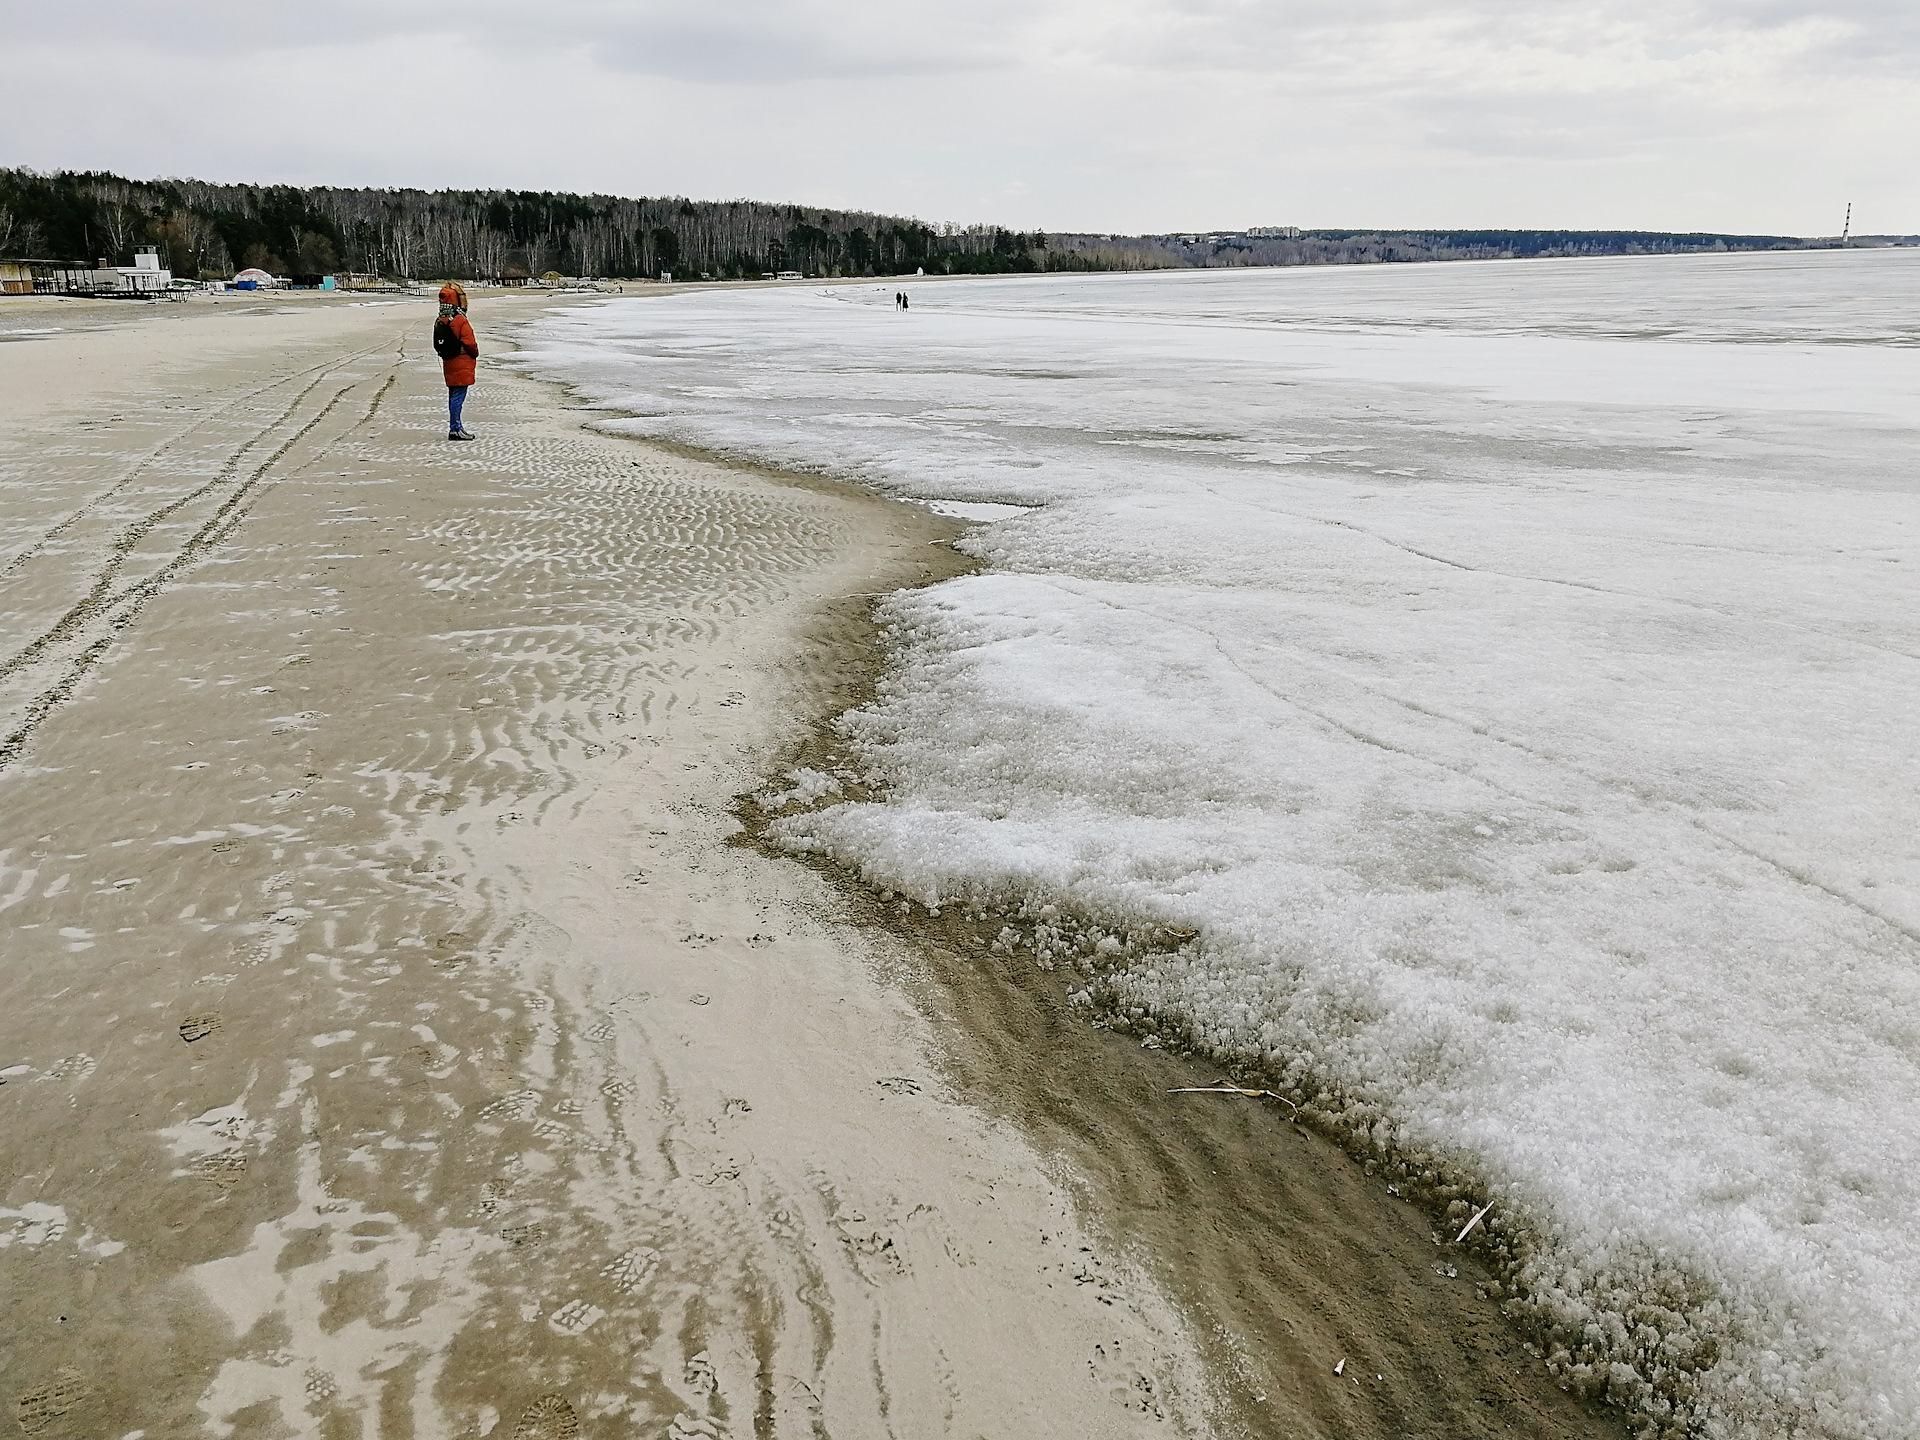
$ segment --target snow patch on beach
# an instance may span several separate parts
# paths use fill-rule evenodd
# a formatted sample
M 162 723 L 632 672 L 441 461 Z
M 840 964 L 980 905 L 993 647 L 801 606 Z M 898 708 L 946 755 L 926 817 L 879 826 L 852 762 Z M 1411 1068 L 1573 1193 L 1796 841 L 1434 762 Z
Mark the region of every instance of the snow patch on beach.
M 987 281 L 921 286 L 906 313 L 860 291 L 693 294 L 555 313 L 530 339 L 523 362 L 625 415 L 608 428 L 847 475 L 919 499 L 1035 508 L 972 534 L 989 570 L 885 603 L 896 661 L 877 701 L 845 722 L 883 799 L 844 799 L 798 775 L 782 801 L 829 801 L 778 828 L 925 902 L 1051 903 L 1100 921 L 1198 930 L 1180 953 L 1133 960 L 1108 982 L 1128 1008 L 1165 1018 L 1207 1050 L 1337 1100 L 1354 1142 L 1470 1176 L 1496 1235 L 1534 1235 L 1517 1275 L 1563 1374 L 1672 1423 L 1720 1435 L 1914 1436 L 1920 1416 L 1920 622 L 1912 603 L 1920 549 L 1920 349 L 1920 253 L 1884 251 Z
M 1012 518 L 1028 513 L 1032 507 L 988 502 L 975 502 L 944 500 L 926 501 L 927 508 L 938 514 L 950 517 L 980 522 L 989 522 Z
M 65 1207 L 45 1202 L 29 1201 L 17 1208 L 0 1207 L 0 1251 L 15 1245 L 32 1248 L 63 1240 L 69 1232 L 70 1222 Z M 124 1243 L 95 1237 L 91 1231 L 83 1230 L 74 1243 L 79 1252 L 99 1258 L 109 1258 L 126 1250 Z

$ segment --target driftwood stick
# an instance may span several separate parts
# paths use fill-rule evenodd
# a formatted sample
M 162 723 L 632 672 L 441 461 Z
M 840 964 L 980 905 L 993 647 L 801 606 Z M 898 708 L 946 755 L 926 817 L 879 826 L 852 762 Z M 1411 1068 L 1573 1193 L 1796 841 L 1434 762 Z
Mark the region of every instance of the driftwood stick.
M 1459 1233 L 1454 1243 L 1458 1244 L 1463 1241 L 1491 1210 L 1493 1201 L 1484 1206 L 1470 1219 Z
M 1271 1090 L 1245 1088 L 1232 1086 L 1223 1081 L 1212 1086 L 1202 1087 L 1177 1087 L 1169 1089 L 1166 1093 L 1199 1093 L 1239 1095 L 1243 1096 L 1272 1098 L 1287 1104 L 1297 1113 L 1298 1105 L 1287 1097 Z

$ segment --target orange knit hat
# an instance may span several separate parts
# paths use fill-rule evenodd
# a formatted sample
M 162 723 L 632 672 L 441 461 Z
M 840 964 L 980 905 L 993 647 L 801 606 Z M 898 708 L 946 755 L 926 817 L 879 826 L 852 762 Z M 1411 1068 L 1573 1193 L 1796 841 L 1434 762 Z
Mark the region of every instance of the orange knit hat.
M 439 294 L 439 304 L 457 305 L 464 312 L 467 308 L 467 297 L 463 288 L 456 282 L 448 282 L 442 288 Z

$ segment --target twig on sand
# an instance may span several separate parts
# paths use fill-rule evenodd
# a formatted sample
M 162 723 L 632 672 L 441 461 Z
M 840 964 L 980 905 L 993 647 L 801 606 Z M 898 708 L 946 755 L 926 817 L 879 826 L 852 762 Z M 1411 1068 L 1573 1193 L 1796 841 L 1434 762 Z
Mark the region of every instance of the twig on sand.
M 1461 1243 L 1491 1210 L 1493 1202 L 1489 1202 L 1478 1211 L 1466 1224 L 1456 1237 L 1455 1244 Z
M 1203 1087 L 1177 1087 L 1169 1089 L 1166 1093 L 1195 1093 L 1228 1094 L 1255 1097 L 1273 1098 L 1286 1104 L 1297 1113 L 1298 1107 L 1291 1099 L 1277 1092 L 1265 1089 L 1254 1089 L 1231 1086 L 1223 1080 L 1211 1086 Z

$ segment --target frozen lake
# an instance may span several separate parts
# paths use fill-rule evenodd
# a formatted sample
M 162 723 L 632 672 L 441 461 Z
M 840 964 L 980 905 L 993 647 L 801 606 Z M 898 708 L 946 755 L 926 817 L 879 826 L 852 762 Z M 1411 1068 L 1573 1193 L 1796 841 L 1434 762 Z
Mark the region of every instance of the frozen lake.
M 611 428 L 859 478 L 891 492 L 976 506 L 986 572 L 888 602 L 898 645 L 893 683 L 856 731 L 890 798 L 795 817 L 788 832 L 928 901 L 969 895 L 1046 904 L 1109 922 L 1198 928 L 1186 954 L 1124 962 L 1101 994 L 1291 1078 L 1384 1149 L 1466 1175 L 1521 1267 L 1522 1297 L 1560 1327 L 1559 1368 L 1727 1435 L 1920 1435 L 1920 562 L 1920 251 L 1865 251 L 996 280 L 691 294 L 554 313 L 531 337 L 527 363 L 627 415 Z

